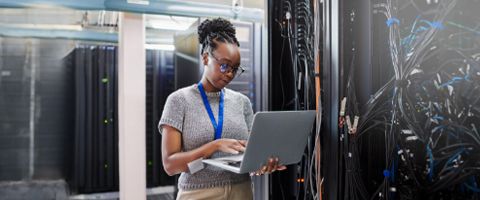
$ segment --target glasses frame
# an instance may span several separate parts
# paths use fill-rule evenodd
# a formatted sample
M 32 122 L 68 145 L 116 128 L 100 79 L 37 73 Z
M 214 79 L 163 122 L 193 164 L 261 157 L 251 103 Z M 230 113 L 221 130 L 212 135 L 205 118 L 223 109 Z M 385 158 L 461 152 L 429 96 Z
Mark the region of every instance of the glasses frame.
M 208 51 L 209 56 L 213 58 L 214 58 L 216 63 L 219 64 L 220 68 L 220 72 L 224 74 L 231 72 L 234 76 L 234 78 L 236 78 L 240 76 L 246 71 L 245 67 L 241 64 L 237 67 L 233 67 L 229 65 L 226 63 L 221 63 L 219 59 L 210 51 Z

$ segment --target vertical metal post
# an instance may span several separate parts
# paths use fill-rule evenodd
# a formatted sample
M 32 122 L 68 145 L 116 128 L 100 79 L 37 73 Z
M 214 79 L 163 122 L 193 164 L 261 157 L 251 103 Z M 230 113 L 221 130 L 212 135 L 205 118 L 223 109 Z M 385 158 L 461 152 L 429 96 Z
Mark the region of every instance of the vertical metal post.
M 264 50 L 265 46 L 263 36 L 264 38 L 264 28 L 265 26 L 260 23 L 254 23 L 253 30 L 254 54 L 253 56 L 255 68 L 255 73 L 254 71 L 255 77 L 255 103 L 256 101 L 255 109 L 256 111 L 265 110 L 263 106 L 265 104 L 263 100 L 263 89 L 267 85 L 262 82 L 265 78 L 265 73 L 263 73 L 264 63 L 263 61 L 267 59 L 264 55 Z
M 37 68 L 38 58 L 36 54 L 36 48 L 33 47 L 32 40 L 26 43 L 26 47 L 24 65 L 26 69 L 30 63 L 30 107 L 29 111 L 30 115 L 29 124 L 29 134 L 30 132 L 29 139 L 29 174 L 28 178 L 31 180 L 33 179 L 35 166 L 35 132 L 36 98 L 36 78 L 37 74 L 36 72 Z
M 323 157 L 325 165 L 323 166 L 325 176 L 324 180 L 325 190 L 325 199 L 332 200 L 336 200 L 339 192 L 338 178 L 339 172 L 338 168 L 339 164 L 339 137 L 337 125 L 338 125 L 338 121 L 339 85 L 340 53 L 340 1 L 334 0 L 324 0 L 323 24 L 324 50 L 323 69 L 324 75 L 322 84 L 324 84 L 325 98 L 325 113 L 329 116 L 325 118 L 325 128 L 322 132 L 324 141 L 324 148 L 323 152 L 328 152 Z
M 118 83 L 119 97 L 118 95 L 119 121 L 119 157 L 120 199 L 129 200 L 129 199 L 142 200 L 146 200 L 146 142 L 145 138 L 146 124 L 146 58 L 144 45 L 145 41 L 144 14 L 120 13 L 120 19 L 119 34 Z
M 260 90 L 256 91 L 260 93 L 256 95 L 261 95 L 261 108 L 259 111 L 261 110 L 265 111 L 270 109 L 269 92 L 268 88 L 269 84 L 270 71 L 268 63 L 269 57 L 270 56 L 268 50 L 269 50 L 268 37 L 269 18 L 268 17 L 269 12 L 268 7 L 268 1 L 264 1 L 264 16 L 262 25 L 255 25 L 254 29 L 255 33 L 255 40 L 257 39 L 257 34 L 260 34 L 259 41 L 255 41 L 258 45 L 262 49 L 256 54 L 260 54 L 259 58 L 261 59 L 259 64 L 260 66 L 257 76 L 260 76 L 260 82 L 257 82 L 257 85 L 261 85 Z M 259 177 L 253 177 L 254 189 L 254 200 L 265 200 L 269 199 L 269 176 L 263 176 Z M 257 50 L 257 45 L 255 45 L 255 46 Z M 257 55 L 253 56 L 257 58 Z M 260 102 L 257 102 L 258 105 Z

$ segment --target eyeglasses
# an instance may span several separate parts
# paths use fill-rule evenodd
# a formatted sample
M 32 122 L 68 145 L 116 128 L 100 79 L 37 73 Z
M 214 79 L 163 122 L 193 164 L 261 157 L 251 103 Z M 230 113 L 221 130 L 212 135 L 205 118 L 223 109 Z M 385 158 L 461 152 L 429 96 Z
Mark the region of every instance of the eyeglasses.
M 220 66 L 220 71 L 225 74 L 227 73 L 231 73 L 235 76 L 233 77 L 239 77 L 244 71 L 245 73 L 245 68 L 240 65 L 237 67 L 233 67 L 225 63 L 220 63 L 220 60 L 215 57 L 213 53 L 210 52 L 209 55 L 211 55 Z

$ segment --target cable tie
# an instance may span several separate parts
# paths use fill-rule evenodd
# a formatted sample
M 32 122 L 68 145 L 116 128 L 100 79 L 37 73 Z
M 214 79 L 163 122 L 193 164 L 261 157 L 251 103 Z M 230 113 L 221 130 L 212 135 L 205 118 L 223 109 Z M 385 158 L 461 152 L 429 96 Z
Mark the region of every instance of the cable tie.
M 383 173 L 384 177 L 388 178 L 391 177 L 391 172 L 389 170 L 385 169 L 384 171 L 383 169 Z
M 452 113 L 450 106 L 450 101 L 447 97 L 446 102 L 446 104 L 447 110 L 449 114 L 453 114 Z
M 395 22 L 398 26 L 400 25 L 400 21 L 396 18 L 392 18 L 394 17 L 387 19 L 386 23 L 388 27 L 392 26 Z
M 400 132 L 403 134 L 408 135 L 412 135 L 413 133 L 413 131 L 409 129 L 404 129 Z
M 350 133 L 351 128 L 352 130 L 352 125 L 350 120 L 350 116 L 348 115 L 347 114 L 346 119 L 347 127 Z
M 290 20 L 292 15 L 291 14 L 288 10 L 285 15 L 286 19 L 289 20 Z
M 344 97 L 341 102 L 340 116 L 345 116 L 346 106 L 346 102 L 347 98 L 345 97 Z
M 441 83 L 442 82 L 441 77 L 439 73 L 436 74 L 438 82 Z
M 443 24 L 441 23 L 443 22 L 437 21 L 436 22 L 432 22 L 431 24 L 432 28 L 437 28 L 435 29 L 443 30 L 445 28 Z
M 339 128 L 343 128 L 345 122 L 345 118 L 343 117 L 339 117 Z
M 354 119 L 353 126 L 351 120 L 350 121 L 350 117 L 348 114 L 346 117 L 347 127 L 350 134 L 354 134 L 356 133 L 359 119 L 359 116 L 355 116 Z
M 298 77 L 297 81 L 298 79 L 298 83 L 297 90 L 301 90 L 301 86 L 302 82 L 301 80 L 302 76 L 302 72 L 299 72 Z
M 407 141 L 418 140 L 418 136 L 414 135 L 415 136 L 408 136 L 406 139 Z
M 359 116 L 355 116 L 354 118 L 354 122 L 353 127 L 351 131 L 351 134 L 355 134 L 357 130 L 359 118 Z

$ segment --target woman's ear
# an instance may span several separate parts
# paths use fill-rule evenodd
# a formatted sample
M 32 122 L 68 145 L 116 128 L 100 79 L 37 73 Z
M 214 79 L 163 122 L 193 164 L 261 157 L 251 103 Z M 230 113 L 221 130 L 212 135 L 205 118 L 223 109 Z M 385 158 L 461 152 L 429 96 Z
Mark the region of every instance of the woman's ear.
M 208 53 L 206 52 L 205 51 L 202 55 L 202 61 L 204 66 L 207 66 L 208 64 Z

